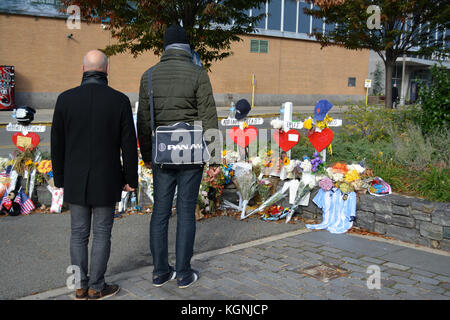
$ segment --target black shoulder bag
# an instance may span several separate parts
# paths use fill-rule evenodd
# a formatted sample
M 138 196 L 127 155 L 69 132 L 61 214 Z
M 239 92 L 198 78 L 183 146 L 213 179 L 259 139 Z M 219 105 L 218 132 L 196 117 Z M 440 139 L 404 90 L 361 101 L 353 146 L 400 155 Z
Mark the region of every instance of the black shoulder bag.
M 211 158 L 203 135 L 203 131 L 201 126 L 193 126 L 183 122 L 179 122 L 172 125 L 162 126 L 158 126 L 155 130 L 154 107 L 152 81 L 152 76 L 153 66 L 148 72 L 149 102 L 150 108 L 152 139 L 152 145 L 153 163 L 163 168 L 174 169 L 182 168 L 186 169 L 202 167 Z

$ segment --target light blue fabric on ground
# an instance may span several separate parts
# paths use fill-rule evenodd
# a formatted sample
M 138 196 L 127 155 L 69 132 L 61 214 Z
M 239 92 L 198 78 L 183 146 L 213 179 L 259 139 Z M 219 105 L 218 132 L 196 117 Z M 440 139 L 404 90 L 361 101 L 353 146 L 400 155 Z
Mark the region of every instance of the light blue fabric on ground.
M 347 200 L 342 199 L 344 195 L 338 188 L 334 188 L 329 191 L 320 190 L 313 200 L 313 201 L 319 208 L 323 209 L 323 221 L 319 224 L 307 224 L 306 227 L 310 229 L 325 229 L 332 233 L 345 233 L 352 227 L 353 223 L 350 218 L 356 216 L 356 196 L 355 192 L 349 193 Z

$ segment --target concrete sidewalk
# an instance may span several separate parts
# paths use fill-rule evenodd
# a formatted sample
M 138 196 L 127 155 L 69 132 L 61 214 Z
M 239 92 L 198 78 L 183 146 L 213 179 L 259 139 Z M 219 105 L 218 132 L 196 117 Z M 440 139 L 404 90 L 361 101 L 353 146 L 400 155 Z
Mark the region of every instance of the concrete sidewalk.
M 247 300 L 362 300 L 411 300 L 415 299 L 438 300 L 450 300 L 450 253 L 412 245 L 394 240 L 387 240 L 382 238 L 352 234 L 331 234 L 326 231 L 311 231 L 303 229 L 195 255 L 192 262 L 193 268 L 200 271 L 200 279 L 187 289 L 179 289 L 174 280 L 159 288 L 152 287 L 152 266 L 112 276 L 106 281 L 119 284 L 122 290 L 109 300 Z M 74 298 L 73 292 L 65 287 L 22 298 L 28 300 L 48 299 L 53 300 L 70 300 Z M 377 284 L 371 279 L 377 274 L 368 270 L 380 270 L 380 288 L 368 289 L 368 283 Z

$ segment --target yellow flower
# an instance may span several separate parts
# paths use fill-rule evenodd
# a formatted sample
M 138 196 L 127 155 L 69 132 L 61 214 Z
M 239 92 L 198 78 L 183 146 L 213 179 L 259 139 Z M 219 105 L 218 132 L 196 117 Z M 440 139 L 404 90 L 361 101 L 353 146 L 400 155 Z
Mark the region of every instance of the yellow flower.
M 267 150 L 267 156 L 271 156 L 273 154 L 273 150 L 269 150 L 268 152 Z
M 305 120 L 304 125 L 303 125 L 305 129 L 309 130 L 312 129 L 312 120 L 310 117 L 309 119 Z
M 144 166 L 144 164 L 145 164 L 143 160 L 140 160 L 139 163 L 140 166 Z
M 243 122 L 243 127 L 244 129 L 249 127 L 249 125 L 245 122 Z
M 226 156 L 227 152 L 227 150 L 223 150 L 222 155 L 224 158 Z
M 319 129 L 323 129 L 327 127 L 327 125 L 325 121 L 318 121 L 317 126 Z
M 291 160 L 287 157 L 286 156 L 283 160 L 283 165 L 285 166 L 289 165 L 290 161 Z
M 328 115 L 326 115 L 326 117 L 324 119 L 325 122 L 328 123 L 334 120 L 333 119 L 333 118 Z
M 30 159 L 24 163 L 26 164 L 24 165 L 28 166 L 32 164 L 34 162 Z
M 358 172 L 356 170 L 352 170 L 352 171 L 347 173 L 344 178 L 347 183 L 349 183 L 353 181 L 361 179 L 360 178 Z

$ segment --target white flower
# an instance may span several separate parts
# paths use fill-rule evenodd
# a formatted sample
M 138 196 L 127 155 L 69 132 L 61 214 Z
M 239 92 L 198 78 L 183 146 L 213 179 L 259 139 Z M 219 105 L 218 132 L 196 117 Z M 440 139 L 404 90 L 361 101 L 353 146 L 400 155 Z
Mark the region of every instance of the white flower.
M 309 173 L 305 172 L 302 174 L 301 183 L 302 181 L 305 185 L 309 185 L 309 186 L 311 189 L 315 187 L 317 183 L 316 180 L 315 176 Z
M 348 172 L 350 172 L 354 170 L 355 170 L 359 173 L 357 174 L 362 174 L 365 170 L 366 169 L 358 164 L 352 164 L 347 166 L 348 168 Z
M 315 175 L 316 183 L 317 183 L 326 177 L 326 175 Z
M 293 179 L 294 177 L 293 171 L 297 164 L 296 160 L 291 160 L 289 164 L 284 166 L 284 167 L 286 174 L 286 178 L 289 179 Z
M 260 167 L 262 164 L 262 159 L 259 157 L 255 157 L 251 159 L 252 166 L 255 167 Z
M 283 121 L 279 119 L 273 119 L 271 122 L 271 126 L 275 129 L 281 129 L 283 126 Z
M 227 163 L 233 163 L 238 161 L 239 160 L 239 156 L 238 152 L 234 151 L 227 151 L 226 156 L 225 154 L 225 159 Z
M 331 177 L 330 177 L 333 181 L 340 182 L 344 180 L 344 175 L 340 173 L 333 173 Z
M 300 167 L 302 168 L 303 172 L 309 173 L 310 171 L 311 173 L 312 167 L 312 166 L 309 160 L 306 159 L 300 163 Z
M 8 158 L 0 158 L 0 169 L 3 170 L 6 166 L 6 165 L 9 160 Z

